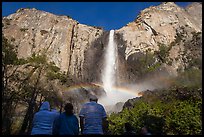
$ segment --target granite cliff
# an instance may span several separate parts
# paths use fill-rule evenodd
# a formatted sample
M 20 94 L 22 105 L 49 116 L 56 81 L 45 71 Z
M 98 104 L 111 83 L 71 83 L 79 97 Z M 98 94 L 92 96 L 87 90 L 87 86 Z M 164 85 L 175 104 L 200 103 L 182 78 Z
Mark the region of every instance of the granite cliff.
M 34 9 L 20 9 L 15 13 L 3 18 L 3 33 L 5 37 L 11 40 L 12 44 L 17 45 L 18 58 L 25 58 L 30 57 L 33 53 L 38 54 L 44 52 L 48 55 L 48 60 L 55 63 L 57 67 L 59 67 L 61 71 L 67 72 L 72 75 L 81 76 L 83 71 L 84 54 L 87 49 L 90 48 L 92 42 L 100 36 L 103 32 L 103 30 L 99 28 L 82 24 L 81 24 L 67 16 L 59 16 L 43 11 L 38 10 Z
M 144 53 L 146 52 L 153 53 L 156 51 L 160 50 L 159 46 L 169 47 L 169 54 L 167 58 L 171 60 L 168 66 L 168 62 L 162 61 L 163 65 L 172 75 L 176 75 L 178 69 L 183 69 L 184 66 L 187 65 L 183 58 L 186 58 L 187 54 L 184 53 L 187 48 L 183 45 L 188 45 L 187 42 L 188 40 L 191 41 L 193 34 L 202 32 L 202 4 L 198 3 L 194 3 L 190 5 L 185 9 L 178 6 L 172 2 L 165 2 L 160 5 L 148 8 L 143 10 L 137 17 L 134 22 L 127 23 L 127 25 L 116 31 L 123 36 L 123 40 L 126 41 L 125 57 L 127 61 L 131 63 L 136 61 L 138 57 L 136 56 L 140 53 Z M 158 58 L 153 61 L 153 63 L 157 62 Z M 193 10 L 196 8 L 198 10 Z
M 33 8 L 34 9 L 20 9 L 15 13 L 3 18 L 3 33 L 6 38 L 10 40 L 12 44 L 16 45 L 18 53 L 18 57 L 22 58 L 26 58 L 35 53 L 36 54 L 46 53 L 48 57 L 49 62 L 54 62 L 61 70 L 83 81 L 99 81 L 103 59 L 103 52 L 106 46 L 108 32 L 100 28 L 81 24 L 68 16 L 59 16 L 43 11 L 38 10 Z M 167 47 L 181 35 L 185 35 L 186 41 L 192 39 L 193 34 L 202 32 L 202 3 L 193 3 L 184 9 L 171 2 L 166 2 L 156 6 L 147 8 L 140 12 L 136 19 L 120 29 L 116 31 L 116 37 L 119 49 L 119 56 L 121 59 L 119 72 L 127 72 L 126 76 L 121 76 L 121 81 L 123 81 L 129 77 L 133 77 L 138 74 L 128 74 L 128 66 L 137 62 L 137 59 L 141 57 L 140 54 L 144 54 L 147 52 L 153 53 L 159 50 L 159 45 L 162 44 Z M 166 68 L 172 75 L 176 75 L 178 69 L 182 68 L 185 64 L 182 54 L 184 53 L 185 45 L 183 41 L 179 42 L 177 40 L 177 45 L 172 47 L 169 51 L 169 58 L 172 65 L 168 65 L 163 62 L 162 66 Z M 100 69 L 96 72 L 94 72 L 97 77 L 89 78 L 90 72 L 90 68 Z M 151 64 L 155 64 L 158 60 L 156 57 Z M 94 59 L 96 58 L 102 58 L 100 59 Z

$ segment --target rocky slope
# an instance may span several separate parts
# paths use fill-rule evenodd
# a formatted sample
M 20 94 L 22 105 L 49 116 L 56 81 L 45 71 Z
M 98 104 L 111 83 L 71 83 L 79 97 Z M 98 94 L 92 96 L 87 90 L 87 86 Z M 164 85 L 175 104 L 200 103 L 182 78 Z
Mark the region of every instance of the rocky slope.
M 149 48 L 153 50 L 157 50 L 158 48 L 157 44 L 160 43 L 169 44 L 175 39 L 176 33 L 182 26 L 192 31 L 198 32 L 202 31 L 202 4 L 198 4 L 198 3 L 190 5 L 191 6 L 187 7 L 187 11 L 184 9 L 176 5 L 176 4 L 172 2 L 168 2 L 166 3 L 162 3 L 161 5 L 145 9 L 139 14 L 134 22 L 131 22 L 117 31 L 118 33 L 122 33 L 124 40 L 127 41 L 126 58 L 130 55 L 136 52 L 143 51 L 147 50 Z M 198 13 L 193 13 L 194 8 L 197 8 Z
M 18 56 L 25 58 L 30 56 L 34 53 L 46 53 L 50 62 L 54 62 L 61 70 L 81 80 L 88 81 L 97 80 L 100 75 L 103 62 L 103 52 L 107 42 L 107 33 L 102 29 L 98 27 L 89 26 L 81 24 L 67 16 L 59 16 L 43 11 L 38 10 L 34 9 L 20 9 L 15 13 L 3 18 L 3 35 L 7 38 L 16 46 L 17 44 Z M 171 2 L 165 2 L 158 6 L 150 7 L 145 9 L 138 15 L 136 19 L 120 29 L 116 30 L 118 47 L 120 51 L 119 52 L 119 65 L 121 69 L 117 72 L 124 73 L 127 71 L 127 66 L 129 66 L 135 62 L 139 53 L 144 53 L 149 50 L 152 53 L 159 50 L 159 43 L 166 45 L 168 47 L 171 43 L 175 41 L 179 34 L 185 34 L 187 39 L 192 39 L 192 33 L 202 32 L 202 3 L 193 3 L 184 9 Z M 185 65 L 185 64 L 181 57 L 184 51 L 184 43 L 179 43 L 170 50 L 169 56 L 172 62 L 172 66 L 164 64 L 163 65 L 166 69 L 176 75 L 177 69 Z M 129 76 L 120 76 L 121 82 L 128 77 L 135 77 L 135 75 Z M 99 71 L 90 72 L 90 68 L 94 68 Z M 95 75 L 99 75 L 98 77 L 94 77 L 89 79 L 90 75 Z M 95 58 L 102 58 L 100 59 L 93 59 Z M 154 64 L 157 60 L 155 58 Z
M 139 14 L 134 22 L 131 22 L 117 31 L 119 33 L 123 36 L 124 41 L 126 41 L 127 49 L 126 47 L 125 54 L 126 60 L 131 59 L 131 55 L 139 53 L 144 53 L 147 51 L 153 52 L 159 50 L 159 43 L 169 46 L 173 42 L 174 42 L 179 34 L 185 34 L 186 39 L 192 39 L 192 32 L 202 32 L 202 3 L 194 3 L 190 5 L 185 9 L 178 6 L 172 2 L 165 2 L 158 6 L 156 6 L 145 9 Z M 177 69 L 184 65 L 184 61 L 178 57 L 183 54 L 184 48 L 183 43 L 178 43 L 180 44 L 174 47 L 170 51 L 170 56 L 173 60 L 172 65 L 167 67 L 175 74 Z M 180 59 L 175 60 L 176 57 Z
M 38 54 L 43 52 L 47 53 L 48 58 L 50 62 L 54 62 L 62 71 L 69 72 L 69 74 L 78 76 L 82 74 L 83 69 L 84 55 L 85 51 L 89 48 L 92 42 L 100 36 L 103 32 L 103 30 L 99 28 L 80 24 L 76 21 L 67 16 L 59 16 L 43 11 L 38 10 L 34 9 L 20 9 L 15 13 L 3 18 L 2 23 L 3 21 L 3 33 L 6 38 L 11 40 L 13 45 L 17 45 L 18 57 L 23 58 L 29 57 L 34 53 Z
M 195 2 L 191 4 L 186 7 L 185 9 L 188 13 L 189 15 L 190 13 L 191 17 L 193 17 L 195 22 L 197 22 L 197 25 L 200 27 L 198 28 L 202 28 L 202 22 L 201 24 L 202 20 L 202 9 L 201 11 L 202 7 L 202 3 L 199 3 Z

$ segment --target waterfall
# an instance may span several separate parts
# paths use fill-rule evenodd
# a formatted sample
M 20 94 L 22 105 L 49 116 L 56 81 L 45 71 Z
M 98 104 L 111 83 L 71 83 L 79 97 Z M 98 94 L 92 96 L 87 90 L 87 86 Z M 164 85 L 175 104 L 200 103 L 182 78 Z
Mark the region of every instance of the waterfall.
M 104 69 L 103 67 L 102 77 L 103 87 L 106 93 L 106 96 L 99 98 L 99 103 L 103 104 L 104 105 L 107 112 L 110 112 L 114 110 L 112 109 L 115 104 L 119 102 L 124 102 L 131 98 L 138 96 L 136 94 L 137 92 L 131 92 L 133 91 L 125 86 L 123 87 L 119 86 L 117 82 L 116 72 L 118 68 L 117 57 L 118 59 L 118 51 L 116 43 L 114 40 L 114 30 L 111 30 L 109 34 L 109 39 L 107 47 L 105 52 Z M 117 71 L 117 75 L 123 75 L 118 73 Z M 134 91 L 136 89 L 132 90 Z
M 108 97 L 113 91 L 112 88 L 115 84 L 116 81 L 115 74 L 117 66 L 115 65 L 117 65 L 116 61 L 117 53 L 117 46 L 115 45 L 114 38 L 114 30 L 111 30 L 109 34 L 109 38 L 108 47 L 106 48 L 105 55 L 105 64 L 104 71 L 102 77 L 103 86 L 105 91 L 106 91 Z

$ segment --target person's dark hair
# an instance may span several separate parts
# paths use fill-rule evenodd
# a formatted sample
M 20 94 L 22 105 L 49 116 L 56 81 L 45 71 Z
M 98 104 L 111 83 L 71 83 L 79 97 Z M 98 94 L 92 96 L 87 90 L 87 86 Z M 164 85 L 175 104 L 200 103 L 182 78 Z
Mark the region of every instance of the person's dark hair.
M 66 114 L 68 115 L 72 115 L 73 113 L 73 105 L 71 103 L 67 103 L 64 108 Z
M 94 95 L 90 95 L 90 101 L 94 101 L 97 102 L 98 100 L 98 98 Z
M 145 126 L 141 128 L 141 133 L 142 135 L 146 135 L 148 133 L 148 129 L 147 126 Z

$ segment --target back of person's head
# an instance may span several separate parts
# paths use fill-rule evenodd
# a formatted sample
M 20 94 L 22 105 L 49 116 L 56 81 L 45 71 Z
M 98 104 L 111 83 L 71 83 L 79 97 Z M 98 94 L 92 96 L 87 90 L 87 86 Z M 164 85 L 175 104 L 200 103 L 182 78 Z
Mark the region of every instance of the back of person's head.
M 48 101 L 44 101 L 46 102 L 43 102 L 40 108 L 40 110 L 50 110 L 50 105 Z
M 141 134 L 146 135 L 148 132 L 147 127 L 145 125 L 143 128 L 142 126 L 141 133 Z
M 66 103 L 65 107 L 64 108 L 66 114 L 68 115 L 72 115 L 73 113 L 73 105 L 70 103 Z
M 90 95 L 90 101 L 94 101 L 97 102 L 98 100 L 98 98 L 94 95 Z

